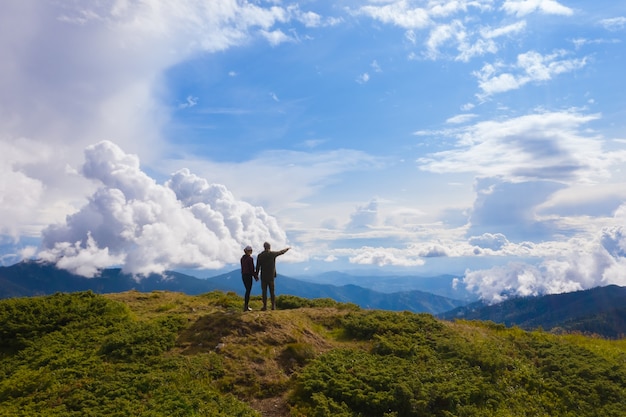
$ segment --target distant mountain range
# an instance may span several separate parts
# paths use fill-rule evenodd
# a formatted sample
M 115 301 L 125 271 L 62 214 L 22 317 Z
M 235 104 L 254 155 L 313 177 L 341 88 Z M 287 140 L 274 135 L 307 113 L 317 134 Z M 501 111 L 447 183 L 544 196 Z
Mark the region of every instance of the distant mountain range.
M 370 289 L 383 293 L 390 293 L 417 290 L 434 294 L 449 298 L 466 301 L 467 303 L 479 300 L 476 294 L 467 291 L 464 285 L 460 282 L 456 285 L 460 279 L 458 275 L 450 275 L 446 274 L 428 277 L 409 275 L 375 275 L 370 273 L 362 274 L 351 274 L 343 272 L 333 271 L 329 271 L 317 275 L 305 276 L 299 276 L 298 279 L 300 280 L 322 284 L 338 285 L 338 283 L 345 285 L 351 284 Z
M 487 305 L 481 302 L 472 303 L 438 315 L 441 319 L 460 319 L 490 321 L 508 326 L 517 326 L 523 329 L 530 330 L 540 328 L 548 331 L 559 332 L 579 332 L 585 334 L 594 334 L 613 339 L 626 337 L 626 287 L 611 285 L 582 291 L 533 297 L 515 298 L 493 305 Z
M 309 299 L 328 298 L 341 302 L 357 304 L 362 308 L 433 314 L 444 320 L 460 319 L 490 321 L 529 330 L 540 328 L 555 332 L 577 332 L 611 338 L 623 338 L 626 334 L 626 287 L 610 286 L 575 292 L 534 297 L 514 298 L 495 305 L 468 301 L 468 295 L 452 286 L 453 275 L 430 278 L 381 276 L 357 277 L 335 272 L 307 279 L 336 282 L 358 282 L 377 288 L 381 291 L 352 284 L 334 285 L 291 278 L 279 274 L 276 280 L 277 295 L 292 295 Z M 7 267 L 0 267 L 0 298 L 21 297 L 90 290 L 96 293 L 116 293 L 133 290 L 144 292 L 159 291 L 179 292 L 192 295 L 218 290 L 243 295 L 244 290 L 239 270 L 204 279 L 169 271 L 163 275 L 153 274 L 138 280 L 118 269 L 105 269 L 97 278 L 85 278 L 57 268 L 53 265 L 35 262 L 23 262 Z M 392 291 L 399 288 L 412 288 L 417 285 L 421 285 L 440 292 L 449 292 L 466 297 L 462 300 L 418 290 Z M 254 282 L 252 295 L 260 295 L 260 284 Z
M 192 295 L 209 292 L 214 290 L 231 291 L 243 296 L 244 290 L 239 270 L 214 277 L 203 279 L 175 272 L 167 272 L 162 275 L 152 274 L 139 280 L 134 279 L 131 275 L 122 273 L 120 269 L 105 269 L 97 278 L 85 278 L 57 268 L 51 264 L 35 262 L 22 262 L 8 267 L 0 267 L 0 298 L 20 297 L 52 294 L 56 292 L 73 292 L 90 290 L 97 293 L 113 293 L 134 290 L 145 292 L 160 290 L 179 292 Z M 287 277 L 279 274 L 276 280 L 277 294 L 292 295 L 307 298 L 330 298 L 337 301 L 356 304 L 363 308 L 380 309 L 396 311 L 424 312 L 434 314 L 441 313 L 466 304 L 467 302 L 416 290 L 384 293 L 350 284 L 341 286 L 303 281 Z M 254 283 L 252 295 L 260 295 L 260 284 Z M 376 278 L 384 282 L 384 277 Z

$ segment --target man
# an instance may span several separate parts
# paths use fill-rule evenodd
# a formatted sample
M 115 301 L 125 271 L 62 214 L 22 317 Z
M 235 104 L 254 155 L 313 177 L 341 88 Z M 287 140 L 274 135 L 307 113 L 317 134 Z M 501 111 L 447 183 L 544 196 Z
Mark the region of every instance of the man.
M 275 311 L 275 289 L 274 280 L 276 276 L 276 257 L 277 257 L 287 252 L 290 248 L 288 247 L 279 251 L 270 251 L 271 246 L 268 242 L 264 242 L 264 251 L 258 254 L 257 259 L 257 263 L 255 273 L 258 275 L 260 273 L 262 292 L 263 311 L 267 310 L 267 291 L 269 287 L 271 302 L 271 309 Z
M 250 295 L 252 287 L 253 282 L 252 280 L 253 278 L 258 281 L 258 276 L 255 270 L 254 261 L 251 255 L 253 250 L 251 246 L 246 246 L 244 250 L 244 254 L 240 260 L 241 268 L 242 280 L 244 284 L 245 288 L 244 305 L 243 312 L 250 311 L 249 305 Z

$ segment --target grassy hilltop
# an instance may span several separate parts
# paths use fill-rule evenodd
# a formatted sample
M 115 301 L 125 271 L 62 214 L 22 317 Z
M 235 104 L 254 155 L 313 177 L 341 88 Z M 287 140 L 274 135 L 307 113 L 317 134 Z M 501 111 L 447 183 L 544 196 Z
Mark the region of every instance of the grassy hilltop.
M 326 299 L 311 300 L 279 295 L 277 311 L 241 313 L 242 299 L 233 293 L 214 292 L 192 296 L 169 292 L 130 292 L 102 295 L 86 292 L 38 297 L 0 300 L 0 416 L 324 416 L 626 416 L 626 339 L 613 341 L 576 335 L 555 335 L 541 331 L 528 332 L 487 322 L 441 321 L 428 314 L 367 310 Z M 251 308 L 260 307 L 260 300 L 254 297 Z

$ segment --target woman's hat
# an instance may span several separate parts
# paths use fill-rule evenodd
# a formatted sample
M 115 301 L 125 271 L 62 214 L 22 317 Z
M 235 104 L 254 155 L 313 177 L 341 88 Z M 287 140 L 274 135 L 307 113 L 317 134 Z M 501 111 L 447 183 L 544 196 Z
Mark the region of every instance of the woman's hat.
M 250 247 L 249 245 L 245 247 L 244 250 L 245 251 L 251 251 L 253 250 L 251 246 Z

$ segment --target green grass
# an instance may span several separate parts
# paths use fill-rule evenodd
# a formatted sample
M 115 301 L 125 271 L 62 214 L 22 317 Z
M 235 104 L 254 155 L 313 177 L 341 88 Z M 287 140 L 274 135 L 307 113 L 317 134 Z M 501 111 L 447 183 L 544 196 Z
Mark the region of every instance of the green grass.
M 276 311 L 259 312 L 261 301 L 257 296 L 251 300 L 252 312 L 242 312 L 243 300 L 234 293 L 213 292 L 196 296 L 167 292 L 140 293 L 135 291 L 101 296 L 89 292 L 0 300 L 0 416 L 382 416 L 624 416 L 623 400 L 626 396 L 626 340 L 612 341 L 578 335 L 556 335 L 540 331 L 528 332 L 487 322 L 443 322 L 427 314 L 362 310 L 352 304 L 341 304 L 328 299 L 309 300 L 291 296 L 278 296 Z

